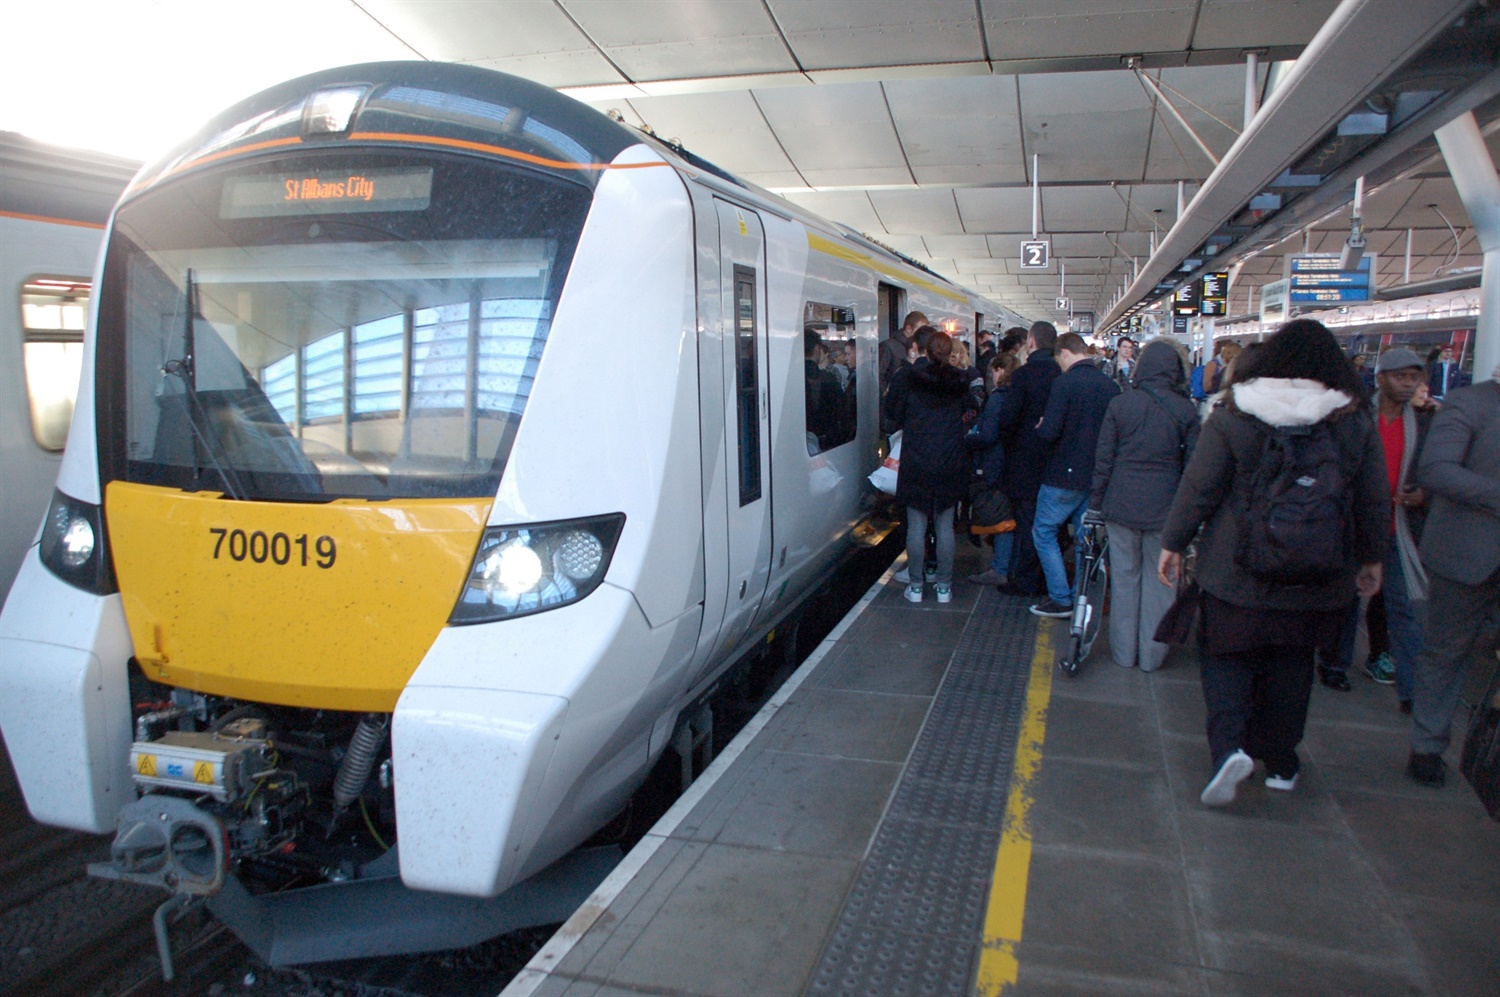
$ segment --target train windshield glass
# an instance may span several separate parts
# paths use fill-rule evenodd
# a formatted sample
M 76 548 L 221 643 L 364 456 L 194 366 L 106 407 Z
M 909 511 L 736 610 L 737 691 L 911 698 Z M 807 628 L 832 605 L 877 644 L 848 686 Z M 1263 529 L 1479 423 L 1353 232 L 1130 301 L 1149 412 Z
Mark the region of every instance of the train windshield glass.
M 481 497 L 494 494 L 522 415 L 591 196 L 584 186 L 468 159 L 344 155 L 195 177 L 159 188 L 122 208 L 117 216 L 101 302 L 101 329 L 120 328 L 124 336 L 101 336 L 101 441 L 113 434 L 120 455 L 110 476 L 243 498 L 320 500 L 341 497 Z M 399 178 L 406 196 L 352 206 L 307 198 L 292 209 L 243 206 L 280 188 L 301 193 L 288 178 Z

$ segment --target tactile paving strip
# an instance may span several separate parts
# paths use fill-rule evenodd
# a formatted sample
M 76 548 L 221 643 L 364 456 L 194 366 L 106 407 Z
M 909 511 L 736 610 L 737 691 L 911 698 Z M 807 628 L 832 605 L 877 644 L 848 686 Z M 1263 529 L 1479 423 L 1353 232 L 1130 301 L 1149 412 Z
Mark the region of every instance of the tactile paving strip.
M 998 848 L 1028 684 L 1037 622 L 1021 599 L 1005 599 L 986 586 L 963 633 L 885 819 L 860 870 L 806 991 L 811 995 L 949 995 L 967 992 L 973 984 L 994 860 Z

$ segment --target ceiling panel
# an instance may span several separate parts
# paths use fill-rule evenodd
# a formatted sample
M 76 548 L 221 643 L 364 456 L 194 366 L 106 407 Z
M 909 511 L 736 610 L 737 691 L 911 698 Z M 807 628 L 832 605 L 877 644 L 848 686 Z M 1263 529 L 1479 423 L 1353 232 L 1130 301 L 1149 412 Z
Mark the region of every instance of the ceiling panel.
M 894 184 L 912 182 L 879 83 L 853 83 L 822 86 L 766 89 L 753 92 L 763 114 L 798 169 L 815 186 Z
M 958 62 L 980 60 L 985 57 L 974 0 L 857 0 L 807 2 L 803 0 L 765 0 L 802 67 L 811 70 Z M 716 6 L 725 0 L 704 0 Z
M 563 5 L 589 36 L 631 80 L 660 80 L 793 71 L 797 68 L 764 7 L 757 3 L 727 3 L 722 0 L 565 0 Z
M 1022 123 L 1028 161 L 1032 153 L 1039 154 L 1041 183 L 1065 181 L 1129 181 L 1141 179 L 1145 163 L 1152 107 L 1135 76 L 1127 71 L 1027 75 L 1019 77 Z
M 969 232 L 1021 232 L 1030 233 L 1032 224 L 1032 192 L 1029 187 L 959 188 L 954 191 L 965 230 Z
M 793 171 L 792 163 L 779 145 L 751 95 L 746 91 L 726 92 L 654 97 L 636 97 L 627 102 L 601 102 L 598 107 L 624 105 L 663 138 L 681 140 L 690 151 L 736 174 Z
M 1302 45 L 1309 40 L 1337 6 L 1338 0 L 1278 0 L 1272 5 L 1259 0 L 1202 0 L 1192 41 L 1194 49 L 1231 48 L 1244 49 L 1277 45 Z
M 1222 158 L 1237 138 L 1243 123 L 1245 71 L 1242 66 L 1170 68 L 1161 72 L 1160 79 L 1172 104 L 1218 158 Z M 1146 176 L 1154 180 L 1202 180 L 1213 168 L 1213 164 L 1167 108 L 1159 106 L 1152 136 Z
M 985 235 L 968 235 L 926 236 L 924 241 L 928 254 L 935 257 L 982 257 L 989 252 Z
M 871 190 L 869 196 L 886 230 L 895 233 L 930 235 L 963 234 L 963 229 L 954 201 L 953 191 L 946 189 L 931 190 Z
M 981 0 L 992 59 L 1001 60 L 1108 54 L 1124 52 L 1151 52 L 1188 49 L 1197 0 L 1097 0 L 1087 4 L 1075 2 L 1039 3 L 1034 0 Z
M 1118 190 L 1109 187 L 1083 186 L 1047 186 L 1044 180 L 1042 187 L 1042 218 L 1044 230 L 1050 232 L 1085 231 L 1118 231 L 1125 227 L 1127 213 L 1125 204 Z
M 958 258 L 953 261 L 956 270 L 963 273 L 997 275 L 1010 273 L 1006 259 L 979 257 Z
M 509 17 L 499 15 L 503 8 L 496 4 L 490 16 L 482 16 L 470 0 L 362 0 L 360 7 L 428 59 L 471 63 L 520 75 L 550 86 L 581 86 L 622 82 L 619 74 L 551 0 L 520 0 L 507 5 Z
M 876 236 L 889 244 L 891 240 L 884 234 L 885 230 L 866 193 L 862 191 L 798 191 L 785 194 L 788 200 L 818 215 L 844 224 L 857 231 Z M 912 240 L 920 253 L 924 249 L 919 235 Z M 894 248 L 907 252 L 906 248 L 892 244 Z
M 885 94 L 903 147 L 919 184 L 1023 182 L 1027 179 L 1018 120 L 1015 77 L 1006 75 L 891 81 L 884 84 Z

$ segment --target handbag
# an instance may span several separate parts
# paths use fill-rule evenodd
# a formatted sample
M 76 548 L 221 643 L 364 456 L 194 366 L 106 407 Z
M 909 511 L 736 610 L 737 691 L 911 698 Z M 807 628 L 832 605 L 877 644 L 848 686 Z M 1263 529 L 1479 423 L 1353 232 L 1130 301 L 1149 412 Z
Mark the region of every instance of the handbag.
M 1484 699 L 1476 705 L 1460 757 L 1460 772 L 1470 784 L 1492 818 L 1500 821 L 1500 668 L 1497 669 Z
M 1159 643 L 1185 645 L 1190 643 L 1202 600 L 1202 591 L 1195 578 L 1179 588 L 1176 597 L 1162 618 L 1152 638 Z
M 986 534 L 1007 532 L 1014 529 L 1014 518 L 1008 498 L 999 487 L 984 487 L 977 484 L 971 493 L 970 506 L 970 532 L 976 534 Z

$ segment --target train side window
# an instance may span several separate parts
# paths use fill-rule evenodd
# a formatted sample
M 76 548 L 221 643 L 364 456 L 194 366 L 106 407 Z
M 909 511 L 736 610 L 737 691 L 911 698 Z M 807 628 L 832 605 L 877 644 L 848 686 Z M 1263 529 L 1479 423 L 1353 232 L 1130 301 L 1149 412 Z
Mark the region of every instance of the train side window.
M 759 499 L 762 495 L 759 429 L 758 341 L 754 269 L 741 266 L 734 266 L 734 281 L 738 449 L 739 453 L 740 505 L 744 506 Z
M 73 412 L 82 365 L 83 343 L 91 284 L 85 280 L 60 278 L 35 278 L 24 285 L 21 292 L 24 367 L 33 437 L 43 449 L 57 453 L 64 448 Z
M 804 307 L 804 353 L 806 444 L 809 457 L 855 440 L 857 425 L 857 347 L 853 309 L 808 301 Z

